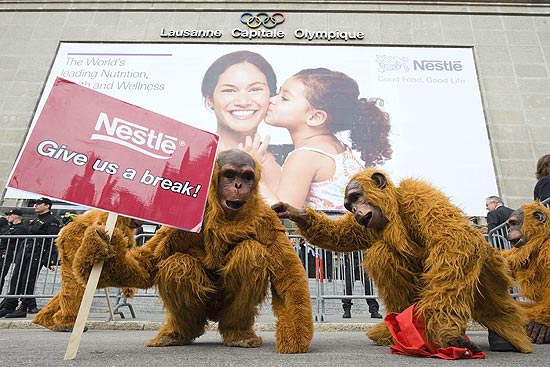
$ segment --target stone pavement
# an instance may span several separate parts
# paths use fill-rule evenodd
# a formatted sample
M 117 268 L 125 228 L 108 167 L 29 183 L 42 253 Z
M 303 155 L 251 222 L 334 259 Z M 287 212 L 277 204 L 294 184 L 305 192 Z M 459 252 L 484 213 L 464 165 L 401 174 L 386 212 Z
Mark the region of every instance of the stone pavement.
M 165 314 L 157 312 L 153 313 L 144 313 L 136 312 L 136 317 L 132 318 L 130 312 L 123 311 L 125 318 L 123 318 L 119 315 L 114 315 L 114 320 L 109 322 L 110 316 L 108 312 L 94 312 L 90 313 L 86 324 L 90 330 L 154 330 L 158 329 L 165 319 Z M 373 319 L 363 314 L 353 315 L 351 319 L 344 319 L 340 315 L 326 315 L 328 321 L 324 322 L 315 322 L 315 331 L 350 331 L 367 330 L 382 319 Z M 0 329 L 42 328 L 31 323 L 34 315 L 28 314 L 26 318 L 12 319 L 0 318 Z M 256 321 L 256 331 L 275 331 L 275 317 L 271 314 L 260 314 Z M 210 324 L 208 331 L 216 330 L 216 324 Z
M 121 310 L 126 318 L 114 314 L 114 321 L 107 321 L 110 317 L 108 313 L 93 309 L 87 321 L 89 331 L 83 334 L 78 354 L 74 360 L 64 361 L 63 357 L 69 341 L 70 333 L 54 333 L 31 322 L 34 315 L 29 315 L 23 319 L 10 319 L 0 318 L 0 343 L 9 344 L 9 353 L 2 353 L 2 365 L 24 367 L 42 365 L 54 367 L 132 367 L 146 365 L 153 366 L 168 365 L 204 367 L 244 367 L 260 365 L 266 367 L 305 367 L 325 365 L 336 367 L 368 366 L 391 367 L 409 367 L 413 364 L 419 367 L 436 367 L 451 363 L 440 359 L 407 357 L 391 354 L 390 348 L 377 346 L 365 336 L 365 331 L 382 320 L 370 318 L 370 313 L 352 312 L 352 319 L 343 319 L 340 310 L 326 314 L 326 322 L 315 322 L 315 331 L 309 354 L 283 355 L 276 352 L 275 335 L 275 317 L 264 307 L 256 322 L 256 332 L 265 340 L 261 348 L 229 348 L 223 346 L 215 324 L 211 324 L 206 333 L 191 345 L 166 348 L 144 348 L 144 344 L 153 337 L 165 318 L 165 312 L 152 312 L 136 311 L 136 317 L 132 318 L 128 309 Z M 533 354 L 490 352 L 488 346 L 486 329 L 476 324 L 471 324 L 467 335 L 487 353 L 485 360 L 460 360 L 461 367 L 479 366 L 490 367 L 515 366 L 545 366 L 550 358 L 550 345 L 536 345 Z
M 469 331 L 469 337 L 486 352 L 486 359 L 475 360 L 446 361 L 436 358 L 418 358 L 392 354 L 389 347 L 376 346 L 361 332 L 315 332 L 310 348 L 310 352 L 302 354 L 279 354 L 276 350 L 275 333 L 267 331 L 256 332 L 263 340 L 263 345 L 258 348 L 233 348 L 223 346 L 219 334 L 210 330 L 197 339 L 192 345 L 158 348 L 145 348 L 144 344 L 155 335 L 156 331 L 150 330 L 91 330 L 83 334 L 76 359 L 67 361 L 63 360 L 70 336 L 68 333 L 54 333 L 44 329 L 0 329 L 0 343 L 8 348 L 2 353 L 1 362 L 3 366 L 31 367 L 41 366 L 54 367 L 122 367 L 161 366 L 226 367 L 308 367 L 319 366 L 342 367 L 368 366 L 379 367 L 434 367 L 449 366 L 464 367 L 547 366 L 550 359 L 550 345 L 537 345 L 532 354 L 492 352 L 488 350 L 487 331 Z
M 109 321 L 110 317 L 109 312 L 91 312 L 89 316 L 86 324 L 90 330 L 157 330 L 164 321 L 165 317 L 165 312 L 153 312 L 147 313 L 135 311 L 136 317 L 132 318 L 131 313 L 127 309 L 121 309 L 125 317 L 115 314 L 113 321 Z M 316 332 L 345 331 L 349 332 L 358 331 L 366 331 L 374 325 L 383 320 L 370 318 L 370 314 L 366 313 L 360 313 L 354 314 L 352 311 L 352 318 L 348 319 L 342 318 L 342 313 L 334 314 L 325 314 L 326 321 L 320 322 L 315 322 L 314 326 Z M 0 329 L 6 329 L 43 328 L 32 323 L 33 314 L 28 314 L 26 318 L 12 319 L 0 318 Z M 275 317 L 269 313 L 261 313 L 256 320 L 255 329 L 258 331 L 275 331 Z M 478 324 L 472 323 L 468 329 L 471 330 L 485 330 L 485 328 Z M 211 331 L 216 330 L 216 324 L 212 322 L 206 330 Z

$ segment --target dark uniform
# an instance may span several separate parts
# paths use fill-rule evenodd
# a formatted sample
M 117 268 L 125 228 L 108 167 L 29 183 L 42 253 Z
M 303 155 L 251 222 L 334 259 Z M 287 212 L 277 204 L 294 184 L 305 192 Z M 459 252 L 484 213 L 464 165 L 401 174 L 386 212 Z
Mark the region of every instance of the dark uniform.
M 345 291 L 345 295 L 353 295 L 353 286 L 354 280 L 360 280 L 360 274 L 363 270 L 359 260 L 359 255 L 356 251 L 352 253 L 344 253 L 344 269 Z M 382 318 L 382 316 L 379 312 L 379 304 L 376 299 L 366 299 L 371 317 L 372 318 Z M 351 318 L 351 313 L 352 299 L 342 299 L 342 305 L 344 312 L 343 318 Z M 373 295 L 373 290 L 371 286 L 371 282 L 366 273 L 364 273 L 364 285 L 365 295 Z M 353 265 L 352 263 L 350 258 L 353 258 Z M 350 268 L 354 266 L 354 271 Z M 351 276 L 353 272 L 354 276 Z
M 17 247 L 24 247 L 24 242 L 20 239 L 12 239 L 4 238 L 0 240 L 0 268 L 1 272 L 0 283 L 0 293 L 2 293 L 5 278 L 14 259 L 14 255 L 16 251 Z M 0 229 L 0 234 L 3 236 L 26 235 L 28 234 L 28 229 L 23 223 L 13 224 L 8 223 L 8 225 Z
M 8 294 L 12 295 L 19 294 L 32 295 L 39 272 L 42 266 L 49 267 L 57 264 L 58 253 L 54 241 L 50 239 L 34 238 L 36 239 L 29 238 L 26 242 L 25 246 L 18 249 L 15 255 L 15 270 L 10 281 L 10 289 Z M 29 223 L 29 235 L 58 235 L 60 228 L 60 224 L 57 218 L 49 211 L 39 215 Z M 15 312 L 5 317 L 25 317 L 26 313 L 31 310 L 36 311 L 37 306 L 35 297 L 26 297 L 21 299 L 21 303 Z M 17 298 L 6 298 L 4 304 L 4 309 L 9 310 L 14 310 L 17 306 Z

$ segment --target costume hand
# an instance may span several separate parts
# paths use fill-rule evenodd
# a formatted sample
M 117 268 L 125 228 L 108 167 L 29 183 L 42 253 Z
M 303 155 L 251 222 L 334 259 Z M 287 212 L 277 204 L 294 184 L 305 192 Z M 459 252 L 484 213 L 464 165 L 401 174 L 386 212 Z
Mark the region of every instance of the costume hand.
M 534 321 L 530 321 L 527 326 L 527 336 L 530 338 L 532 343 L 541 344 L 546 344 L 550 343 L 550 326 L 538 323 Z
M 304 226 L 307 221 L 307 213 L 305 209 L 298 209 L 286 203 L 279 202 L 272 205 L 271 208 L 277 213 L 278 217 L 284 219 L 284 218 L 289 219 L 294 222 L 299 226 Z
M 460 336 L 452 339 L 447 342 L 447 346 L 462 348 L 466 348 L 470 350 L 473 354 L 476 354 L 482 352 L 481 348 L 478 346 L 468 338 L 465 336 Z
M 136 292 L 136 288 L 121 288 L 121 291 L 124 298 L 134 298 Z
M 267 150 L 270 140 L 270 136 L 266 134 L 264 141 L 261 140 L 261 135 L 256 133 L 253 140 L 251 136 L 246 136 L 244 146 L 241 142 L 238 146 L 238 148 L 248 153 L 252 156 L 261 164 L 265 162 L 267 155 Z

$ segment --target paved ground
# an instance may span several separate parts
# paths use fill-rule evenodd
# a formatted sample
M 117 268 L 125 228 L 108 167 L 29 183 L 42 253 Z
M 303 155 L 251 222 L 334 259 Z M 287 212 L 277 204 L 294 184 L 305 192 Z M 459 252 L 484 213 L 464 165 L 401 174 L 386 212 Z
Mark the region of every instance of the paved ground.
M 365 331 L 380 320 L 370 318 L 368 314 L 355 315 L 350 319 L 342 319 L 340 314 L 327 315 L 327 322 L 315 322 L 315 333 L 309 354 L 281 355 L 276 352 L 274 330 L 274 319 L 272 315 L 260 315 L 255 326 L 265 344 L 259 348 L 249 349 L 224 347 L 214 325 L 191 346 L 159 348 L 145 348 L 144 344 L 153 337 L 164 318 L 164 313 L 138 314 L 134 320 L 129 313 L 126 319 L 121 319 L 120 315 L 115 315 L 115 321 L 106 322 L 108 313 L 91 313 L 87 323 L 90 330 L 83 334 L 77 356 L 74 360 L 67 361 L 63 359 L 71 333 L 55 333 L 31 323 L 32 314 L 25 319 L 0 319 L 0 345 L 4 346 L 1 359 L 3 366 L 54 366 L 102 367 L 186 365 L 211 367 L 216 366 L 329 366 L 383 366 L 391 367 L 430 366 L 458 363 L 462 366 L 548 366 L 550 359 L 550 345 L 536 345 L 532 354 L 490 352 L 488 348 L 487 332 L 479 326 L 471 325 L 467 334 L 486 352 L 486 360 L 444 361 L 440 359 L 416 358 L 390 354 L 390 348 L 374 345 L 365 335 Z
M 224 347 L 217 332 L 210 331 L 196 340 L 194 344 L 189 346 L 158 348 L 145 348 L 144 343 L 156 334 L 154 330 L 90 330 L 83 335 L 76 359 L 69 361 L 63 360 L 70 334 L 66 333 L 54 333 L 44 329 L 1 329 L 0 334 L 0 343 L 5 346 L 1 357 L 3 366 L 45 366 L 88 367 L 188 366 L 206 367 L 219 366 L 260 366 L 264 367 L 279 366 L 306 367 L 317 366 L 344 367 L 357 366 L 409 367 L 412 363 L 415 367 L 449 365 L 494 367 L 507 366 L 547 366 L 550 359 L 550 345 L 536 346 L 533 354 L 487 352 L 484 360 L 445 361 L 440 359 L 418 358 L 390 354 L 389 348 L 373 345 L 361 331 L 316 332 L 312 341 L 310 353 L 294 355 L 281 355 L 276 352 L 274 333 L 267 331 L 257 332 L 264 339 L 264 345 L 259 348 L 249 349 Z M 484 350 L 488 350 L 487 333 L 483 331 L 472 331 L 467 334 Z

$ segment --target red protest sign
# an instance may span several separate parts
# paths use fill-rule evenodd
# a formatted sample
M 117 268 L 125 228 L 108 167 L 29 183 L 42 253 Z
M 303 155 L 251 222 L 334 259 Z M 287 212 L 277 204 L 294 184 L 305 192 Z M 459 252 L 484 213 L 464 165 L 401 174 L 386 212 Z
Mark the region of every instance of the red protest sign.
M 21 152 L 8 182 L 9 187 L 39 194 L 62 200 L 192 231 L 200 230 L 209 185 L 219 138 L 215 135 L 153 112 L 108 96 L 61 78 L 57 78 L 44 106 Z

